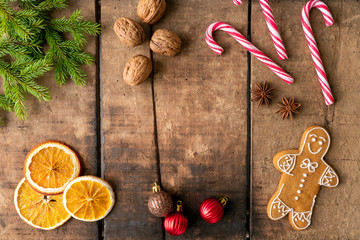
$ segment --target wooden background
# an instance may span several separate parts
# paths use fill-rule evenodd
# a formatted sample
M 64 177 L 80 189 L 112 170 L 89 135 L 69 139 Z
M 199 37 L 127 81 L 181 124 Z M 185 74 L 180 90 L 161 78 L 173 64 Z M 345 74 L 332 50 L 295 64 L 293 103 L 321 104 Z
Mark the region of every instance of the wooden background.
M 13 114 L 1 113 L 7 124 L 0 128 L 1 147 L 0 190 L 0 239 L 61 239 L 65 240 L 92 239 L 330 239 L 358 239 L 360 232 L 360 192 L 357 172 L 360 168 L 358 139 L 360 132 L 359 116 L 360 86 L 360 0 L 326 1 L 335 19 L 334 26 L 326 27 L 319 10 L 312 10 L 311 21 L 336 102 L 330 107 L 325 105 L 307 44 L 301 27 L 300 12 L 306 1 L 279 0 L 270 2 L 289 56 L 289 60 L 279 61 L 273 45 L 258 1 L 246 1 L 240 6 L 234 6 L 233 1 L 187 0 L 168 0 L 165 16 L 153 26 L 143 25 L 147 36 L 145 44 L 135 48 L 124 47 L 113 32 L 113 24 L 118 17 L 129 17 L 139 20 L 136 14 L 137 0 L 70 0 L 70 9 L 56 14 L 68 16 L 74 9 L 82 9 L 86 18 L 101 22 L 104 33 L 97 39 L 91 37 L 87 50 L 98 56 L 97 65 L 86 69 L 89 77 L 87 86 L 81 88 L 69 83 L 62 87 L 57 86 L 51 75 L 41 80 L 51 89 L 54 99 L 48 103 L 39 103 L 30 98 L 30 119 L 24 122 L 14 119 Z M 115 188 L 117 199 L 114 209 L 105 220 L 97 223 L 86 223 L 72 219 L 62 227 L 52 231 L 41 231 L 28 226 L 16 213 L 13 203 L 14 189 L 23 176 L 23 162 L 26 154 L 35 144 L 50 139 L 64 141 L 76 149 L 81 158 L 85 174 L 95 174 L 108 180 Z M 306 128 L 315 124 L 322 125 L 329 130 L 333 139 L 331 148 L 325 159 L 337 170 L 340 177 L 340 185 L 334 189 L 322 188 L 315 207 L 311 227 L 301 232 L 294 231 L 287 220 L 271 221 L 266 214 L 266 204 L 276 189 L 281 175 L 272 165 L 272 157 L 279 151 L 298 147 L 301 135 Z M 184 202 L 184 210 L 189 220 L 189 228 L 185 234 L 175 238 L 164 232 L 161 219 L 153 217 L 147 210 L 147 202 L 153 181 L 160 181 L 165 190 Z M 294 77 L 295 83 L 288 86 L 224 32 L 214 34 L 216 40 L 226 50 L 220 58 L 207 47 L 204 37 L 207 26 L 215 21 L 223 21 L 231 24 Z M 155 69 L 150 79 L 136 87 L 126 85 L 121 76 L 126 61 L 137 53 L 151 57 Z M 174 59 L 150 53 L 149 38 L 154 30 L 165 28 L 178 34 L 183 41 L 183 50 Z M 230 199 L 222 221 L 214 225 L 207 224 L 200 218 L 198 210 L 201 201 L 208 197 L 215 197 L 225 193 Z M 249 90 L 255 83 L 267 81 L 276 89 L 274 102 L 267 108 L 249 102 Z M 293 120 L 282 120 L 276 113 L 276 104 L 283 96 L 296 98 L 302 105 L 301 113 Z

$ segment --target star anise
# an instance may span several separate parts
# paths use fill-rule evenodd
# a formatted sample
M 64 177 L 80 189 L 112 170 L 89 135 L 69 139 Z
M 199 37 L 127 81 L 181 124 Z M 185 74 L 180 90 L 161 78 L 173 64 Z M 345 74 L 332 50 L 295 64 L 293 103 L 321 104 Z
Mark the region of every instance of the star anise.
M 292 119 L 294 114 L 299 112 L 298 108 L 302 105 L 299 103 L 295 103 L 294 97 L 289 100 L 284 97 L 282 98 L 282 102 L 277 104 L 280 108 L 276 113 L 282 114 L 282 118 L 283 120 L 287 118 L 289 115 L 290 119 Z
M 269 89 L 268 84 L 266 81 L 263 85 L 256 83 L 255 86 L 255 90 L 251 90 L 251 92 L 253 95 L 251 101 L 258 101 L 258 106 L 262 105 L 264 103 L 268 106 L 272 97 L 272 92 L 276 89 L 270 88 Z

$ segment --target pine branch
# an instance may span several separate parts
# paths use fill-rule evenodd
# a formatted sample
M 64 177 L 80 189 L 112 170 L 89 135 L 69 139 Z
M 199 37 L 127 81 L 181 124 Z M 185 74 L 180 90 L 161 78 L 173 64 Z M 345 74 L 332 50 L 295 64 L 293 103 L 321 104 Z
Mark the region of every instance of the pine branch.
M 44 74 L 52 69 L 52 62 L 49 60 L 44 58 L 33 62 L 29 64 L 22 69 L 21 70 L 19 76 L 20 77 L 27 81 L 28 80 L 30 80 L 38 78 L 44 75 Z
M 34 81 L 33 77 L 38 77 L 42 75 L 46 72 L 50 70 L 50 65 L 44 61 L 40 61 L 33 63 L 28 64 L 27 66 L 18 73 L 17 74 L 16 67 L 12 67 L 12 65 L 0 59 L 0 75 L 3 77 L 5 85 L 5 94 L 10 100 L 14 102 L 16 115 L 23 119 L 27 118 L 25 103 L 25 93 L 27 92 L 31 94 L 36 97 L 39 101 L 43 100 L 47 101 L 51 99 L 50 94 L 48 88 L 43 86 L 39 84 Z
M 58 9 L 66 8 L 68 4 L 68 0 L 17 0 L 21 9 L 16 11 L 12 9 L 9 3 L 17 1 L 16 0 L 0 0 L 0 76 L 2 77 L 5 94 L 0 95 L 0 108 L 6 111 L 15 111 L 17 117 L 23 120 L 27 118 L 26 98 L 29 93 L 40 101 L 44 100 L 47 101 L 51 99 L 49 89 L 36 80 L 47 72 L 53 69 L 55 70 L 55 79 L 60 84 L 65 84 L 68 79 L 72 79 L 77 85 L 85 85 L 86 74 L 81 68 L 82 64 L 92 65 L 95 61 L 94 57 L 82 49 L 87 42 L 86 35 L 96 35 L 100 34 L 100 25 L 91 21 L 84 20 L 80 10 L 76 10 L 69 18 L 64 18 L 52 19 L 50 11 Z M 66 40 L 62 33 L 69 33 L 73 36 L 73 40 Z M 46 44 L 50 47 L 43 49 Z
M 47 12 L 56 9 L 63 9 L 67 7 L 68 5 L 68 1 L 66 0 L 18 0 L 19 3 L 22 8 L 35 9 L 35 10 Z
M 19 119 L 24 120 L 28 118 L 27 112 L 27 108 L 25 105 L 26 100 L 25 95 L 24 89 L 20 87 L 22 86 L 17 85 L 13 87 L 12 87 L 9 93 L 10 95 L 10 99 L 14 102 L 15 116 L 21 118 Z
M 42 1 L 38 6 L 39 9 L 46 9 L 46 11 L 50 11 L 56 9 L 63 9 L 67 7 L 68 5 L 68 1 L 66 0 L 44 0 L 46 1 Z
M 83 60 L 82 58 L 80 62 L 76 57 L 81 51 L 79 45 L 73 41 L 65 41 L 61 35 L 55 31 L 48 29 L 46 32 L 46 39 L 50 47 L 49 51 L 47 53 L 47 57 L 53 59 L 55 67 L 55 77 L 57 82 L 62 85 L 66 83 L 67 78 L 71 78 L 77 85 L 83 85 L 87 82 L 85 80 L 86 76 L 85 72 L 80 68 L 80 64 Z
M 71 57 L 72 55 L 72 58 L 76 59 L 79 63 L 83 64 L 90 65 L 90 66 L 94 64 L 95 60 L 95 58 L 90 54 L 86 52 L 72 52 Z
M 31 61 L 31 51 L 26 47 L 14 41 L 8 37 L 3 37 L 5 38 L 0 39 L 0 56 L 10 55 L 13 60 L 17 60 L 23 62 L 27 62 Z
M 8 100 L 5 96 L 6 95 L 1 94 L 0 97 L 0 108 L 1 108 L 6 111 L 10 111 L 9 112 L 13 111 L 14 105 L 13 103 Z M 3 121 L 0 120 L 0 125 L 4 125 Z
M 4 109 L 3 110 L 11 112 L 13 110 L 14 106 L 14 104 L 10 101 L 6 97 L 4 94 L 0 94 L 0 108 Z
M 42 76 L 46 71 L 50 70 L 50 66 L 47 62 L 41 61 L 37 62 L 28 64 L 26 67 L 19 72 L 17 72 L 17 66 L 7 63 L 0 59 L 0 74 L 4 79 L 4 80 L 8 81 L 10 86 L 13 87 L 17 86 L 21 86 L 23 90 L 30 93 L 40 100 L 44 100 L 47 101 L 51 99 L 48 88 L 44 87 L 37 83 L 33 80 L 32 76 Z M 24 74 L 28 74 L 25 77 Z
M 61 32 L 71 32 L 75 42 L 82 46 L 86 43 L 86 39 L 84 34 L 88 34 L 94 36 L 98 35 L 100 33 L 100 29 L 101 29 L 99 24 L 91 21 L 87 21 L 83 20 L 83 17 L 80 10 L 76 10 L 68 19 L 64 17 L 56 19 L 52 19 L 50 22 L 50 27 L 56 31 Z
M 15 112 L 15 116 L 19 117 L 22 121 L 28 118 L 26 110 L 28 110 L 27 109 L 24 103 L 26 101 L 25 96 L 25 94 L 21 86 L 17 85 L 12 85 L 9 80 L 5 77 L 4 79 L 4 83 L 5 97 L 10 101 L 13 103 L 13 108 Z M 0 70 L 1 72 L 1 68 L 0 66 Z
M 25 41 L 29 39 L 31 35 L 30 29 L 23 25 L 23 23 L 19 21 L 19 20 L 15 18 L 15 13 L 11 7 L 9 6 L 8 1 L 2 1 L 4 0 L 0 1 L 0 19 L 1 23 L 0 27 L 0 35 L 6 35 L 11 36 L 15 38 L 20 38 L 21 40 L 25 40 Z

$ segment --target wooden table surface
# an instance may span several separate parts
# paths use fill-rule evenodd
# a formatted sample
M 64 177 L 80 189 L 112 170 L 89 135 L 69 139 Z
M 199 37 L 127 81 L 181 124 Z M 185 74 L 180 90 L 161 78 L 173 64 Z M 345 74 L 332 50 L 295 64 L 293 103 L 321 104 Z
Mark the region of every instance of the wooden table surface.
M 137 0 L 70 0 L 70 9 L 56 14 L 68 16 L 74 9 L 82 9 L 86 18 L 101 22 L 103 33 L 98 39 L 91 38 L 87 50 L 98 56 L 97 66 L 86 68 L 89 78 L 86 87 L 76 87 L 72 82 L 60 87 L 48 76 L 42 80 L 52 90 L 54 100 L 47 103 L 40 103 L 33 99 L 29 100 L 30 119 L 24 122 L 14 119 L 13 114 L 1 113 L 7 124 L 0 128 L 1 147 L 0 190 L 0 239 L 60 239 L 64 240 L 95 239 L 346 239 L 358 239 L 360 232 L 359 170 L 360 102 L 360 0 L 326 0 L 335 20 L 334 26 L 326 27 L 319 10 L 312 10 L 311 21 L 336 102 L 332 107 L 325 105 L 301 24 L 301 10 L 306 1 L 279 0 L 270 2 L 289 55 L 289 60 L 279 61 L 273 45 L 258 1 L 246 1 L 240 6 L 234 6 L 233 1 L 185 0 L 168 0 L 165 16 L 154 26 L 143 25 L 146 32 L 146 43 L 134 49 L 122 46 L 112 29 L 116 19 L 124 16 L 139 20 L 136 14 Z M 110 215 L 99 223 L 87 223 L 72 219 L 63 226 L 51 231 L 37 230 L 24 223 L 16 213 L 13 202 L 14 189 L 23 176 L 23 164 L 26 154 L 35 144 L 50 139 L 63 141 L 72 146 L 80 155 L 85 174 L 99 175 L 109 181 L 115 189 L 117 201 Z M 299 232 L 292 228 L 287 219 L 272 222 L 266 215 L 266 204 L 276 189 L 281 175 L 272 164 L 272 157 L 279 151 L 298 147 L 302 133 L 307 127 L 315 124 L 326 127 L 332 135 L 332 145 L 325 159 L 337 170 L 340 180 L 339 186 L 332 189 L 323 187 L 317 199 L 311 225 L 307 230 Z M 158 181 L 174 198 L 183 200 L 185 212 L 189 220 L 189 228 L 185 234 L 176 238 L 164 233 L 161 219 L 153 217 L 147 210 L 147 202 L 153 181 Z M 206 27 L 214 21 L 223 21 L 232 25 L 292 75 L 296 81 L 288 86 L 224 32 L 214 34 L 216 40 L 226 50 L 220 58 L 207 47 L 204 38 Z M 138 53 L 151 57 L 155 69 L 150 79 L 135 88 L 124 83 L 122 76 L 123 68 L 128 59 Z M 174 59 L 150 53 L 149 38 L 154 31 L 161 28 L 166 28 L 178 34 L 184 42 L 182 50 Z M 215 225 L 206 224 L 199 216 L 199 205 L 206 197 L 215 197 L 225 193 L 230 199 L 223 219 Z M 274 102 L 267 108 L 249 102 L 251 87 L 266 80 L 276 89 Z M 301 111 L 294 120 L 282 120 L 276 113 L 276 104 L 283 96 L 296 98 L 302 105 Z

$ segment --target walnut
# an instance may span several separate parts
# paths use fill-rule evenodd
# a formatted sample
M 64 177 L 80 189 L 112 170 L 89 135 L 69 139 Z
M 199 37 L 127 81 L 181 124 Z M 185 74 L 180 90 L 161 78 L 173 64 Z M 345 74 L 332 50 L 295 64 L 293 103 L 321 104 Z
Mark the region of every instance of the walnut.
M 127 63 L 124 69 L 123 75 L 124 81 L 130 85 L 135 86 L 139 85 L 147 79 L 152 71 L 152 64 L 151 60 L 147 57 L 142 55 L 137 55 L 133 57 L 127 62 Z
M 122 17 L 117 20 L 114 24 L 114 30 L 116 34 L 122 43 L 128 46 L 133 47 L 137 46 L 143 43 L 145 39 L 145 33 L 143 29 L 140 24 L 129 18 L 124 18 Z
M 138 17 L 142 20 L 143 23 L 153 24 L 160 20 L 164 14 L 166 8 L 166 4 L 165 0 L 140 0 L 137 7 L 137 13 Z
M 160 30 L 155 31 L 151 39 L 150 43 L 150 47 L 153 52 L 166 56 L 175 56 L 181 49 L 181 39 L 174 33 L 168 30 L 164 29 L 158 29 Z

